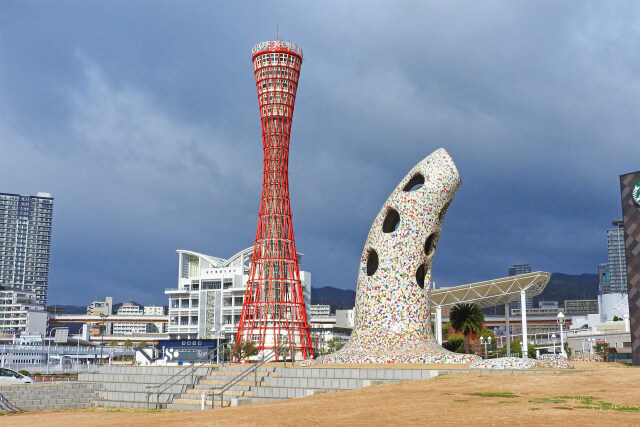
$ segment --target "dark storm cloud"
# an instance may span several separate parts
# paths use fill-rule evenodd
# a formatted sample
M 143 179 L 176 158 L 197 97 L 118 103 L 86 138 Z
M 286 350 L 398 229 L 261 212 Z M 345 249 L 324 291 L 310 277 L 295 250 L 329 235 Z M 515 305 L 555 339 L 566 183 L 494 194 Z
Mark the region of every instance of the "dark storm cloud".
M 312 272 L 314 286 L 354 287 L 360 253 L 373 218 L 392 189 L 414 164 L 439 147 L 447 148 L 459 168 L 464 183 L 448 213 L 434 264 L 434 280 L 445 286 L 503 276 L 511 263 L 530 262 L 535 269 L 573 273 L 592 272 L 606 257 L 604 229 L 620 214 L 617 176 L 640 167 L 637 151 L 640 84 L 640 10 L 634 2 L 434 2 L 354 3 L 102 2 L 0 2 L 0 191 L 29 194 L 50 190 L 55 198 L 51 301 L 84 304 L 107 295 L 148 303 L 164 301 L 163 288 L 175 286 L 178 248 L 227 257 L 253 243 L 261 185 L 261 139 L 250 58 L 251 45 L 274 37 L 276 20 L 282 37 L 300 43 L 305 53 L 292 133 L 290 168 L 291 194 L 298 251 L 305 253 L 304 268 Z

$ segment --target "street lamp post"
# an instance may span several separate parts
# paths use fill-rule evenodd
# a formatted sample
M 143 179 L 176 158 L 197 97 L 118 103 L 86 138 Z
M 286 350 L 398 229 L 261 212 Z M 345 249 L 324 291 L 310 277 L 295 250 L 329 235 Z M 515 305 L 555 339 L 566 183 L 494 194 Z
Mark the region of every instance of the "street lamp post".
M 561 355 L 565 358 L 567 358 L 567 356 L 564 348 L 563 327 L 564 323 L 565 325 L 565 317 L 564 315 L 561 311 L 557 316 L 557 323 L 559 324 L 560 328 L 561 351 Z
M 48 350 L 47 351 L 47 374 L 49 374 L 50 356 L 51 338 L 51 332 L 52 332 L 57 329 L 68 329 L 65 327 L 54 327 L 49 330 Z
M 220 325 L 216 323 L 212 328 L 211 331 L 213 335 L 213 337 L 216 341 L 216 363 L 219 364 L 220 362 L 220 340 L 221 336 L 219 328 Z
M 480 342 L 480 343 L 484 345 L 485 353 L 485 359 L 488 358 L 487 344 L 488 345 L 490 345 L 491 341 L 491 337 L 490 336 L 485 339 L 481 336 L 479 340 Z
M 590 355 L 593 355 L 594 351 L 593 352 L 593 347 L 596 341 L 596 339 L 592 337 L 593 338 L 588 338 L 587 341 L 589 345 L 590 349 Z
M 555 342 L 556 337 L 555 333 L 551 335 L 551 337 L 553 341 L 553 351 L 554 357 L 556 354 L 556 340 Z

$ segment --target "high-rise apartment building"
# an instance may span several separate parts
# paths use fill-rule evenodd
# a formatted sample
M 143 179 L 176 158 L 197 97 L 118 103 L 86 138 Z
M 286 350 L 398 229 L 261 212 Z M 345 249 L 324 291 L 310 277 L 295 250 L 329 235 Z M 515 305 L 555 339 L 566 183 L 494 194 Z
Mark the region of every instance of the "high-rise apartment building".
M 609 264 L 598 264 L 598 273 L 599 293 L 602 294 L 611 293 L 610 288 L 610 281 Z
M 613 229 L 607 229 L 608 268 L 609 272 L 609 283 L 600 293 L 627 293 L 627 276 L 625 254 L 624 235 L 623 220 L 612 220 Z
M 24 196 L 16 194 L 0 193 L 0 285 L 18 290 L 22 290 L 35 293 L 35 303 L 46 305 L 47 301 L 53 206 L 53 199 L 50 193 L 39 193 L 35 196 Z
M 509 277 L 510 276 L 515 276 L 515 275 L 531 273 L 532 269 L 530 265 L 528 264 L 513 264 L 508 270 Z
M 513 264 L 508 270 L 508 275 L 511 276 L 530 273 L 532 272 L 532 267 L 528 264 Z M 515 301 L 508 304 L 511 311 L 521 309 L 521 301 Z M 526 309 L 528 310 L 533 308 L 533 298 L 526 298 Z

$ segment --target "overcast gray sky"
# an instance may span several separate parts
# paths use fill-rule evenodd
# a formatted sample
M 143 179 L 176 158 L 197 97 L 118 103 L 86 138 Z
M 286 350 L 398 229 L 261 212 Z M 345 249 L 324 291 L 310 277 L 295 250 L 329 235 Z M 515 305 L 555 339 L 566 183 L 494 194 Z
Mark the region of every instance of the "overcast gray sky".
M 289 177 L 296 244 L 314 285 L 355 289 L 359 259 L 371 222 L 394 187 L 415 164 L 437 148 L 444 147 L 456 162 L 464 182 L 448 212 L 433 265 L 433 279 L 442 287 L 505 276 L 511 263 L 530 263 L 535 270 L 571 273 L 596 272 L 597 263 L 606 262 L 605 230 L 620 213 L 618 175 L 640 169 L 640 6 L 638 2 L 508 1 L 375 2 L 55 1 L 0 1 L 0 192 L 21 193 L 51 192 L 55 198 L 49 303 L 84 305 L 108 295 L 145 304 L 166 304 L 164 288 L 177 286 L 179 248 L 226 258 L 254 243 L 262 176 L 261 135 L 250 51 L 253 44 L 275 38 L 278 21 L 280 38 L 298 43 L 305 53 L 292 128 Z

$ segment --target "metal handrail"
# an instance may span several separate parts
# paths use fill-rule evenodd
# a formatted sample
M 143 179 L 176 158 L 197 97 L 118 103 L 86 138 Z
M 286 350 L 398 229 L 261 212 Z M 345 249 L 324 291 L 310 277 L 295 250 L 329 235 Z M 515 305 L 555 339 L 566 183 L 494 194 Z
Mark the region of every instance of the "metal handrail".
M 0 408 L 12 413 L 19 413 L 24 412 L 26 411 L 14 405 L 8 400 L 6 398 L 1 392 L 0 395 Z
M 214 409 L 214 398 L 216 394 L 220 395 L 220 404 L 223 405 L 224 396 L 224 392 L 248 376 L 253 370 L 254 376 L 254 385 L 257 385 L 257 369 L 268 362 L 281 350 L 287 347 L 287 344 L 282 344 L 277 347 L 267 356 L 262 358 L 263 360 L 249 367 L 223 385 L 217 387 L 213 387 L 210 391 L 212 395 L 211 402 L 211 408 Z
M 211 358 L 215 355 L 217 355 L 218 349 L 217 347 L 215 351 L 209 352 L 206 356 L 210 359 L 199 363 L 186 366 L 175 374 L 168 378 L 160 384 L 145 387 L 147 402 L 147 409 L 149 409 L 150 401 L 150 395 L 155 394 L 156 396 L 155 409 L 158 409 L 159 405 L 159 398 L 161 394 L 165 394 L 168 389 L 177 384 L 178 381 L 190 375 L 192 376 L 191 383 L 195 385 L 195 381 L 193 375 L 197 369 L 207 364 L 211 364 Z M 175 378 L 175 380 L 168 384 L 166 383 Z M 150 390 L 154 388 L 158 389 L 154 392 Z M 162 390 L 160 389 L 163 385 L 167 385 Z

